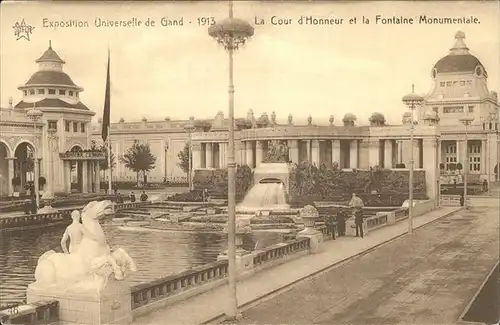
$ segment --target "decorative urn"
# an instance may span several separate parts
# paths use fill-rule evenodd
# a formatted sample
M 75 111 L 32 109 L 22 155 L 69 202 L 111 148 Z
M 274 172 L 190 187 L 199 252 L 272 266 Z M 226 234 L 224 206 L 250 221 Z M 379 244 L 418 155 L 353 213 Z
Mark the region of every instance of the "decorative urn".
M 314 206 L 310 205 L 306 205 L 303 209 L 300 210 L 300 216 L 302 219 L 304 223 L 305 229 L 300 233 L 303 234 L 314 234 L 318 232 L 318 231 L 314 229 L 315 223 L 315 221 L 319 218 L 319 214 L 317 210 Z
M 293 124 L 293 118 L 292 114 L 289 114 L 288 117 L 288 124 L 291 125 Z
M 308 125 L 312 125 L 312 117 L 313 116 L 309 115 L 307 121 L 308 119 Z

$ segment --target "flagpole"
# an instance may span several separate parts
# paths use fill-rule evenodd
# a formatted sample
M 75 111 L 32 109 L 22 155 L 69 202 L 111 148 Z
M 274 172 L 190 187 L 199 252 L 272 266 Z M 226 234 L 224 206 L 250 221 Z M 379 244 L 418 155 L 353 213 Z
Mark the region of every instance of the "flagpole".
M 108 191 L 109 194 L 113 193 L 112 192 L 112 174 L 111 155 L 111 144 L 110 131 L 110 127 L 108 127 L 107 133 L 108 151 L 107 160 L 109 172 Z

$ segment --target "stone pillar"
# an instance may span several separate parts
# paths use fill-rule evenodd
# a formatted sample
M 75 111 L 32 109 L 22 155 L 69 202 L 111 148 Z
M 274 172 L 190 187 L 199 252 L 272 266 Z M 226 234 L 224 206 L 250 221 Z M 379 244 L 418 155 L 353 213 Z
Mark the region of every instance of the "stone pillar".
M 206 143 L 205 146 L 205 158 L 206 168 L 213 168 L 213 147 L 212 143 Z
M 99 193 L 101 192 L 100 184 L 101 184 L 100 164 L 99 161 L 96 161 L 95 166 L 95 171 L 94 169 L 95 177 L 95 184 L 96 192 Z
M 8 171 L 7 175 L 8 191 L 8 195 L 11 196 L 12 196 L 14 192 L 14 188 L 12 184 L 12 180 L 14 177 L 14 165 L 16 158 L 14 157 L 10 157 L 5 159 L 9 160 L 8 161 Z
M 82 164 L 82 193 L 88 193 L 88 163 L 87 161 L 83 161 Z
M 481 174 L 485 175 L 486 180 L 487 179 L 488 167 L 488 158 L 487 151 L 489 148 L 487 150 L 487 142 L 486 140 L 482 140 L 481 143 L 481 166 L 480 170 Z
M 259 139 L 256 144 L 256 167 L 259 167 L 262 162 L 264 157 L 263 157 L 264 141 L 260 141 Z
M 350 168 L 358 168 L 358 140 L 351 140 L 350 143 Z
M 388 139 L 384 140 L 384 168 L 385 168 L 389 169 L 394 167 L 393 164 L 393 141 L 391 140 L 386 140 Z
M 380 141 L 377 139 L 369 139 L 368 142 L 369 143 L 368 147 L 369 163 L 369 167 L 379 166 L 380 164 Z
M 306 144 L 306 151 L 307 157 L 307 161 L 311 163 L 312 162 L 311 149 L 311 140 L 304 140 Z
M 240 165 L 244 165 L 245 163 L 246 154 L 245 150 L 244 145 L 243 143 L 239 141 L 235 141 L 235 160 L 236 164 Z
M 333 139 L 335 140 L 331 140 L 332 146 L 332 163 L 338 163 L 340 169 L 341 168 L 343 167 L 341 166 L 340 165 L 341 156 L 340 158 L 341 153 L 340 140 L 337 140 Z
M 63 163 L 64 183 L 64 192 L 69 193 L 71 193 L 71 161 L 69 160 L 64 160 Z
M 245 142 L 246 154 L 246 163 L 249 167 L 253 168 L 255 167 L 253 163 L 253 153 L 254 155 L 253 148 L 253 142 L 251 141 L 247 141 Z
M 311 140 L 311 162 L 317 166 L 319 167 L 320 165 L 320 144 L 319 140 Z
M 219 143 L 219 160 L 220 168 L 224 168 L 227 167 L 227 159 L 228 147 L 228 143 Z
M 289 158 L 290 161 L 294 163 L 298 163 L 299 161 L 299 147 L 298 140 L 288 140 Z
M 192 146 L 192 166 L 193 170 L 200 169 L 201 167 L 201 143 L 197 142 L 193 142 L 191 146 Z
M 439 170 L 437 153 L 437 139 L 423 139 L 423 168 L 425 171 L 425 179 L 428 198 L 437 202 L 438 195 L 437 182 L 437 178 L 439 174 Z
M 397 140 L 397 162 L 398 164 L 403 163 L 405 163 L 403 157 L 403 141 L 401 140 Z

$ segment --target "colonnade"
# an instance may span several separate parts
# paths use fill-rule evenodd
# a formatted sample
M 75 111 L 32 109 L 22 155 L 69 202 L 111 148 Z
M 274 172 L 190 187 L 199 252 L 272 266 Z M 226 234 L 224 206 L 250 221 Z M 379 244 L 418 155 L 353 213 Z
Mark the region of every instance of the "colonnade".
M 81 184 L 81 193 L 93 193 L 91 192 L 99 193 L 100 191 L 101 176 L 99 166 L 99 160 L 76 160 L 77 178 L 77 182 Z M 64 160 L 64 164 L 63 173 L 55 177 L 63 177 L 63 181 L 64 187 L 62 190 L 67 193 L 71 193 L 71 186 L 72 180 L 71 171 L 72 165 L 76 161 L 68 160 Z

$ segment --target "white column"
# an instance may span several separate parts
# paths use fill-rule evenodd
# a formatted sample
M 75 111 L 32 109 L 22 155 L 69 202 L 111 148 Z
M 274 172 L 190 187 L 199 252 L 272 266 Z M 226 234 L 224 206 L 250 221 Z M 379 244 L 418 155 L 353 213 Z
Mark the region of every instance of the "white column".
M 12 184 L 12 180 L 14 176 L 14 163 L 16 158 L 14 157 L 9 157 L 8 159 L 7 157 L 8 163 L 8 171 L 7 175 L 8 175 L 7 179 L 8 187 L 8 194 L 9 196 L 13 195 L 14 191 L 14 188 Z
M 95 180 L 96 186 L 95 184 L 96 192 L 99 193 L 100 193 L 101 189 L 100 186 L 101 180 L 100 169 L 100 165 L 99 161 L 96 161 L 94 165 Z
M 481 174 L 487 175 L 488 169 L 488 164 L 487 145 L 487 141 L 485 140 L 481 140 L 481 166 L 480 170 Z
M 384 140 L 384 168 L 385 168 L 389 169 L 394 167 L 392 158 L 393 156 L 393 141 L 391 140 L 386 140 L 388 139 Z
M 245 142 L 246 154 L 246 164 L 250 167 L 252 168 L 256 166 L 253 166 L 253 141 L 247 141 Z
M 358 140 L 351 140 L 350 143 L 350 168 L 358 168 Z
M 289 157 L 290 161 L 294 163 L 298 163 L 299 161 L 299 153 L 298 140 L 288 140 Z
M 320 144 L 319 140 L 311 140 L 311 162 L 317 166 L 319 167 L 320 165 Z
M 310 162 L 312 162 L 311 151 L 311 140 L 304 140 L 306 144 L 307 161 Z
M 63 171 L 64 175 L 64 191 L 67 193 L 71 193 L 71 161 L 69 160 L 64 160 L 63 166 L 64 165 Z
M 256 167 L 259 167 L 262 162 L 264 157 L 263 156 L 264 142 L 259 140 L 259 141 L 256 142 Z
M 197 142 L 193 142 L 192 145 L 192 166 L 193 170 L 200 169 L 201 167 L 201 143 Z
M 88 193 L 88 165 L 87 161 L 83 161 L 82 164 L 82 193 Z
M 430 199 L 436 201 L 438 197 L 437 180 L 438 175 L 439 177 L 439 167 L 437 153 L 437 139 L 424 139 L 422 143 L 423 147 L 423 168 L 425 171 L 425 177 L 427 194 Z
M 206 143 L 205 148 L 206 148 L 205 152 L 206 158 L 205 157 L 206 164 L 206 168 L 213 168 L 213 144 L 211 143 Z
M 380 155 L 379 157 L 380 151 L 380 143 L 378 139 L 369 139 L 368 142 L 369 165 L 369 167 L 372 167 L 380 165 Z
M 336 162 L 339 166 L 340 169 L 343 166 L 340 166 L 340 155 L 341 153 L 340 140 L 333 140 L 331 141 L 332 145 L 332 163 L 334 163 Z

